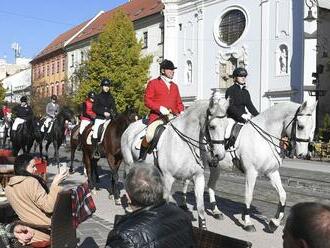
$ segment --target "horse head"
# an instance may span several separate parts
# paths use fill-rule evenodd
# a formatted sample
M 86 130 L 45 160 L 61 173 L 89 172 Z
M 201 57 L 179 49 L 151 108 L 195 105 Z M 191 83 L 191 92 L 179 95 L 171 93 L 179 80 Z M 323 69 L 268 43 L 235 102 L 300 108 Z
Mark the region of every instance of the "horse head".
M 125 110 L 124 112 L 128 119 L 129 123 L 131 123 L 139 119 L 138 113 L 137 109 L 133 106 L 131 105 L 127 105 Z
M 206 132 L 205 136 L 208 144 L 210 148 L 212 157 L 214 157 L 218 160 L 222 160 L 225 156 L 226 151 L 224 146 L 225 132 L 227 125 L 227 110 L 229 106 L 229 101 L 225 99 L 221 98 L 214 94 L 210 99 L 209 106 L 207 111 Z
M 289 136 L 294 143 L 295 147 L 295 153 L 297 157 L 305 157 L 308 153 L 308 145 L 313 139 L 315 127 L 315 113 L 317 102 L 312 103 L 305 101 L 298 109 L 292 121 L 292 128 L 287 131 Z
M 73 124 L 76 124 L 76 120 L 74 112 L 69 108 L 70 107 L 65 106 L 63 107 L 62 107 L 58 115 L 58 117 L 62 117 L 63 119 L 68 121 Z

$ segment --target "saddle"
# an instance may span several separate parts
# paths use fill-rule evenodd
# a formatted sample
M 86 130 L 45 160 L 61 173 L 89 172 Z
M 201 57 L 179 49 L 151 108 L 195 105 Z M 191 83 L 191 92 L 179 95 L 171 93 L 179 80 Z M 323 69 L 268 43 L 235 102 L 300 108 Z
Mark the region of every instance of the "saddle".
M 106 122 L 100 125 L 97 131 L 98 143 L 101 143 L 103 141 L 104 137 L 105 131 L 110 123 L 111 121 L 112 120 L 107 120 Z M 91 145 L 92 143 L 91 138 L 92 140 L 92 129 L 90 129 L 89 132 L 88 136 L 86 141 L 88 145 Z M 91 123 L 90 125 L 92 125 Z M 87 127 L 86 128 L 87 130 Z

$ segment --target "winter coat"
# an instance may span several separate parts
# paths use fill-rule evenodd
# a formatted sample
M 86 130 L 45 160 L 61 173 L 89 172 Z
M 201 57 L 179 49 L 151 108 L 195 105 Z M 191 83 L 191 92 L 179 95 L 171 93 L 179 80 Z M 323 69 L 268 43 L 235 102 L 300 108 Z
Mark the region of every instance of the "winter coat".
M 82 105 L 82 115 L 80 117 L 81 120 L 85 120 L 90 121 L 95 119 L 96 115 L 96 114 L 93 110 L 93 102 L 89 99 L 87 99 Z
M 119 247 L 124 248 L 168 248 L 166 247 L 175 248 L 184 248 L 193 247 L 193 237 L 191 221 L 185 212 L 173 204 L 168 204 L 164 202 L 158 205 L 144 208 L 122 217 L 116 222 L 115 220 L 114 229 L 109 234 L 107 239 L 106 248 L 115 248 Z
M 11 177 L 5 189 L 5 193 L 8 200 L 10 204 L 18 216 L 21 221 L 38 225 L 51 225 L 51 214 L 52 214 L 57 196 L 61 189 L 61 187 L 56 185 L 51 185 L 48 195 L 37 179 L 30 176 L 15 176 Z M 34 229 L 35 234 L 31 242 L 42 241 L 49 240 L 50 236 Z
M 23 107 L 24 106 L 18 105 L 13 108 L 13 112 L 15 113 L 16 117 L 18 117 L 28 121 L 31 120 L 32 120 L 33 116 L 33 112 L 31 107 L 27 105 Z
M 109 92 L 103 92 L 103 90 L 100 94 L 96 95 L 92 109 L 96 114 L 96 119 L 106 119 L 105 115 L 104 117 L 104 112 L 108 112 L 111 114 L 111 118 L 114 118 L 117 113 L 115 102 L 115 101 L 111 93 Z
M 226 90 L 225 98 L 231 97 L 230 98 L 230 104 L 227 110 L 228 117 L 233 118 L 235 121 L 243 123 L 247 122 L 241 117 L 242 115 L 247 113 L 245 109 L 245 106 L 253 116 L 255 116 L 259 114 L 259 113 L 254 106 L 251 100 L 250 94 L 249 94 L 248 90 L 244 87 L 241 88 L 238 84 L 235 83 Z
M 184 108 L 181 97 L 179 91 L 178 86 L 173 82 L 170 83 L 170 88 L 168 88 L 165 82 L 159 77 L 154 79 L 149 82 L 145 91 L 144 100 L 145 106 L 151 110 L 149 116 L 149 124 L 151 123 L 160 117 L 160 106 L 166 107 L 167 109 L 171 110 L 172 114 L 176 115 L 185 109 Z

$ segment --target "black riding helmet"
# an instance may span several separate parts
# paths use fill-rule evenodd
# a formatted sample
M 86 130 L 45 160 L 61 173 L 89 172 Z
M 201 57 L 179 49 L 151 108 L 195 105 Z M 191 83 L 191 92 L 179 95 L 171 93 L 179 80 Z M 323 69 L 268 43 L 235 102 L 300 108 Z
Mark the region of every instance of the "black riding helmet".
M 56 95 L 52 95 L 51 98 L 51 100 L 55 100 L 56 101 L 57 100 L 57 96 Z
M 96 94 L 95 93 L 94 91 L 90 91 L 88 94 L 88 98 L 94 99 Z
M 110 86 L 112 83 L 113 82 L 109 79 L 103 79 L 100 84 L 100 86 Z
M 28 101 L 26 100 L 28 100 L 26 96 L 22 96 L 20 99 L 20 101 L 21 103 L 26 102 Z
M 241 67 L 236 68 L 233 72 L 233 75 L 231 76 L 236 77 L 246 77 L 248 74 L 246 69 Z
M 160 63 L 160 70 L 164 69 L 168 69 L 173 70 L 178 68 L 176 67 L 175 67 L 172 61 L 166 59 Z

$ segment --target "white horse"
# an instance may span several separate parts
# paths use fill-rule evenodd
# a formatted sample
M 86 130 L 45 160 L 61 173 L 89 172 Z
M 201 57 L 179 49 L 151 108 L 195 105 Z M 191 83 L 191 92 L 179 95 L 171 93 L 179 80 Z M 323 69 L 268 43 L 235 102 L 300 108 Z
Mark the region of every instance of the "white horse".
M 154 152 L 154 156 L 148 156 L 145 163 L 154 164 L 154 157 L 159 157 L 156 162 L 163 176 L 164 184 L 164 198 L 172 201 L 171 188 L 175 179 L 193 179 L 195 186 L 195 193 L 197 204 L 197 208 L 199 219 L 199 227 L 206 228 L 204 205 L 203 195 L 205 183 L 203 162 L 202 160 L 204 148 L 207 147 L 208 153 L 212 153 L 213 157 L 218 160 L 223 159 L 225 155 L 224 142 L 224 135 L 227 124 L 226 112 L 228 107 L 229 101 L 217 99 L 212 97 L 210 101 L 197 101 L 186 110 L 184 114 L 170 121 L 159 140 L 157 147 L 157 152 Z M 121 148 L 125 165 L 132 166 L 139 156 L 139 151 L 136 147 L 144 133 L 146 127 L 141 120 L 131 124 L 122 135 L 121 142 Z
M 282 185 L 280 175 L 278 170 L 282 164 L 283 160 L 280 154 L 280 138 L 286 135 L 294 146 L 295 155 L 299 157 L 306 156 L 308 152 L 308 142 L 312 140 L 312 136 L 315 126 L 313 114 L 317 103 L 308 105 L 306 102 L 301 105 L 290 102 L 277 104 L 258 115 L 245 125 L 242 128 L 235 145 L 236 149 L 235 152 L 240 161 L 246 177 L 245 184 L 245 202 L 246 208 L 242 216 L 244 223 L 244 229 L 247 231 L 255 231 L 255 228 L 250 219 L 250 206 L 252 201 L 254 188 L 257 176 L 262 173 L 269 178 L 273 186 L 279 194 L 279 203 L 276 215 L 269 221 L 269 231 L 273 232 L 276 230 L 284 216 L 284 211 L 286 200 L 286 193 Z M 225 158 L 219 162 L 219 166 L 210 168 L 210 178 L 208 184 L 211 204 L 213 213 L 222 216 L 222 214 L 217 207 L 215 197 L 214 190 L 218 179 L 220 175 L 220 168 L 233 168 L 232 159 L 235 153 L 231 152 L 226 152 Z M 185 195 L 189 182 L 187 180 L 183 192 Z

